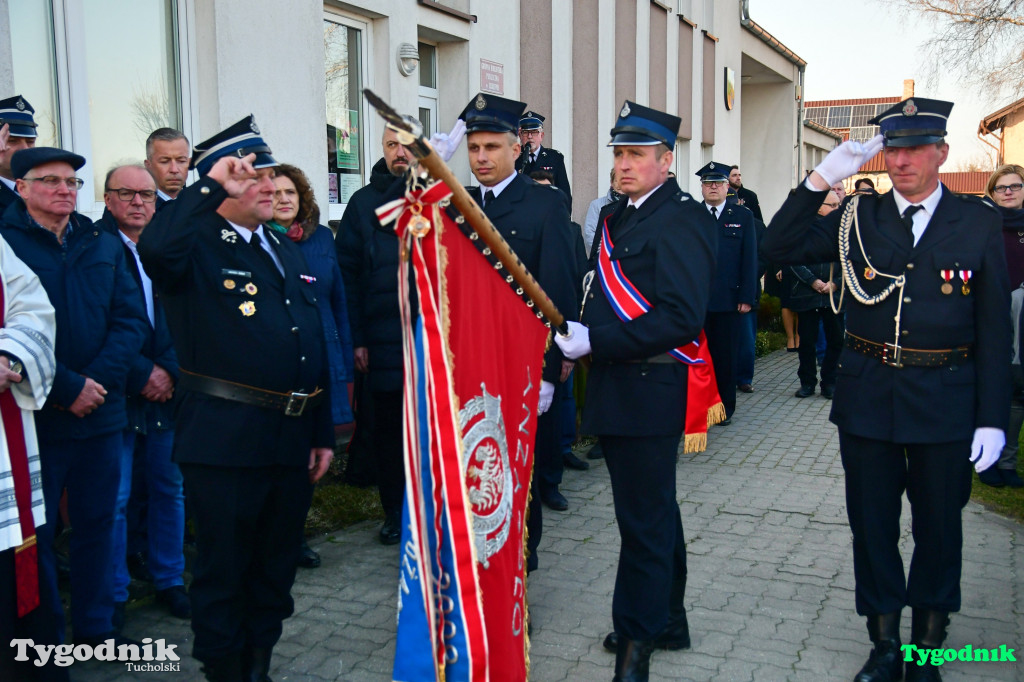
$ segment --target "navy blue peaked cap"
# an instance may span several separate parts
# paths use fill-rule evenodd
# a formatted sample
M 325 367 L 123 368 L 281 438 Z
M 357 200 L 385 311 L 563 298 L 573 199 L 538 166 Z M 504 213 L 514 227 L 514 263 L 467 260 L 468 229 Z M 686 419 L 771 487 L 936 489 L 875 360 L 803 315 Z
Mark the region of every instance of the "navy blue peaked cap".
M 33 115 L 35 110 L 22 96 L 18 95 L 0 101 L 0 128 L 5 124 L 9 125 L 9 132 L 12 137 L 37 137 L 36 126 Z
M 519 121 L 519 128 L 523 130 L 536 130 L 542 128 L 545 117 L 531 110 L 527 110 L 522 116 Z
M 469 103 L 463 111 L 460 117 L 466 122 L 466 133 L 479 132 L 516 132 L 519 126 L 519 120 L 526 106 L 525 103 L 488 94 L 478 93 Z
M 728 165 L 712 161 L 707 164 L 696 172 L 695 175 L 701 178 L 702 181 L 728 181 L 728 177 L 731 169 L 732 168 Z
M 208 173 L 218 159 L 230 155 L 242 158 L 254 152 L 257 156 L 252 166 L 256 169 L 278 166 L 279 164 L 272 155 L 269 147 L 260 135 L 260 131 L 252 114 L 236 123 L 205 141 L 197 144 L 193 150 L 190 169 L 195 169 L 202 177 Z
M 953 106 L 952 102 L 915 97 L 902 101 L 867 122 L 871 125 L 879 125 L 884 138 L 885 147 L 908 147 L 940 142 L 947 134 L 947 121 Z
M 673 150 L 682 120 L 678 117 L 643 106 L 627 100 L 620 110 L 616 124 L 611 131 L 612 138 L 607 146 L 626 145 L 635 145 L 639 146 L 664 144 Z

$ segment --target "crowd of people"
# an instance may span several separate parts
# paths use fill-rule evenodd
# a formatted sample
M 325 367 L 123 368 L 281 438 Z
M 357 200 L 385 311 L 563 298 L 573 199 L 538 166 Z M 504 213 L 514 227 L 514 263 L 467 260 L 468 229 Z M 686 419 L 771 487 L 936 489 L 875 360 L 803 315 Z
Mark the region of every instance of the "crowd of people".
M 613 156 L 608 193 L 591 201 L 583 226 L 572 222 L 569 180 L 561 153 L 544 146 L 544 117 L 518 101 L 479 93 L 450 133 L 430 139 L 448 161 L 464 138 L 476 186 L 469 192 L 569 322 L 545 352 L 528 528 L 526 571 L 539 568 L 544 508 L 564 512 L 570 503 L 559 489 L 564 468 L 589 469 L 570 449 L 577 436 L 577 395 L 583 398 L 579 432 L 599 438 L 589 457 L 606 459 L 622 543 L 606 648 L 616 653 L 615 680 L 646 680 L 651 651 L 689 648 L 684 531 L 676 497 L 676 461 L 687 403 L 688 346 L 704 332 L 728 426 L 736 411 L 736 394 L 754 392 L 754 351 L 762 283 L 781 298 L 788 350 L 799 353 L 797 398 L 823 395 L 839 428 L 857 583 L 857 605 L 874 647 L 857 681 L 901 680 L 900 611 L 913 607 L 912 643 L 933 648 L 942 644 L 949 613 L 959 610 L 960 515 L 970 490 L 970 461 L 987 485 L 1024 486 L 1016 471 L 1017 439 L 1024 417 L 1020 340 L 1024 316 L 1024 167 L 1002 165 L 989 180 L 986 201 L 951 194 L 938 181 L 950 103 L 910 99 L 878 117 L 883 134 L 868 143 L 845 142 L 810 173 L 766 226 L 759 202 L 737 166 L 712 161 L 699 170 L 700 200 L 680 189 L 671 171 L 679 118 L 626 100 L 611 131 Z M 398 239 L 374 211 L 402 191 L 414 157 L 387 128 L 368 184 L 352 195 L 335 236 L 325 225 L 306 173 L 275 158 L 251 115 L 193 147 L 180 131 L 162 127 L 148 136 L 142 162 L 116 165 L 104 177 L 104 216 L 95 222 L 75 211 L 84 157 L 66 150 L 37 146 L 32 105 L 17 95 L 0 101 L 0 256 L 4 317 L 0 337 L 0 396 L 6 439 L 0 474 L 11 470 L 10 505 L 0 508 L 0 590 L 16 597 L 0 615 L 0 635 L 54 645 L 66 640 L 53 536 L 70 521 L 71 624 L 75 644 L 139 645 L 122 634 L 130 578 L 144 576 L 169 614 L 193 622 L 195 656 L 210 680 L 267 680 L 297 566 L 316 567 L 321 559 L 302 539 L 313 486 L 332 462 L 337 434 L 357 417 L 370 445 L 384 518 L 378 538 L 385 546 L 399 543 L 405 486 L 402 433 L 402 323 L 398 299 Z M 847 198 L 844 181 L 883 149 L 894 191 L 881 194 L 864 178 Z M 906 580 L 898 550 L 900 495 L 907 490 L 914 515 L 915 554 Z M 68 679 L 64 667 L 18 667 L 6 652 L 0 654 L 2 678 Z M 198 548 L 190 587 L 184 585 L 186 517 Z M 965 406 L 938 419 L 921 400 Z M 937 668 L 907 668 L 907 679 L 938 679 Z M 572 387 L 582 357 L 590 358 L 584 391 Z

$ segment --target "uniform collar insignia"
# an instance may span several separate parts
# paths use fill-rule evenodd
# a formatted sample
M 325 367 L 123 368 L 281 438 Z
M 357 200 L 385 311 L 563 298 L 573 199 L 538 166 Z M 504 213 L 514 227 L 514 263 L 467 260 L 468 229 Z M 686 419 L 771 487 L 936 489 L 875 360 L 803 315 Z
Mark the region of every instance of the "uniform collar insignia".
M 236 231 L 232 229 L 226 228 L 221 229 L 221 239 L 226 242 L 234 244 L 238 239 L 238 235 Z

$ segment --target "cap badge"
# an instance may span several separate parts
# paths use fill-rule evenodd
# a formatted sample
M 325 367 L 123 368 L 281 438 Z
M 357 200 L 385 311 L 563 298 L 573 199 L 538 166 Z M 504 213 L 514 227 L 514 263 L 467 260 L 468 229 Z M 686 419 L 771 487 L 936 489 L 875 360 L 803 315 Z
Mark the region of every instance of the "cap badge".
M 20 111 L 24 111 L 26 107 L 23 99 L 19 98 L 19 99 L 16 103 L 16 108 Z
M 260 131 L 254 119 L 250 119 L 250 128 L 253 133 L 259 136 L 260 132 Z
M 221 239 L 226 242 L 233 244 L 237 242 L 238 238 L 238 233 L 234 230 L 225 228 L 221 230 Z
M 474 107 L 479 111 L 484 110 L 487 106 L 487 102 L 482 94 L 478 94 L 474 102 Z
M 915 116 L 918 112 L 918 108 L 912 99 L 909 99 L 905 104 L 902 110 L 903 115 L 908 117 Z
M 625 102 L 619 114 L 620 118 L 625 118 L 629 116 L 631 112 L 628 102 Z
M 710 164 L 709 162 L 708 169 L 710 170 L 714 170 L 715 168 L 715 166 L 713 162 L 711 162 Z

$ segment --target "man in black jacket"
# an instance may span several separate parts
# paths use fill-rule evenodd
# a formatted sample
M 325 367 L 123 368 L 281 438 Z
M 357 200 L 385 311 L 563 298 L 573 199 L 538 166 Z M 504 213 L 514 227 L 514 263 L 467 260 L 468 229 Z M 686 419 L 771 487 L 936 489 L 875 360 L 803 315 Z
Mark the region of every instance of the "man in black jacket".
M 527 111 L 521 116 L 518 126 L 518 132 L 521 144 L 521 151 L 516 160 L 516 170 L 526 175 L 536 171 L 545 171 L 553 176 L 552 184 L 564 192 L 569 201 L 570 211 L 572 203 L 571 190 L 562 153 L 551 148 L 543 147 L 545 132 L 543 124 L 545 117 L 532 111 Z
M 105 214 L 96 225 L 116 235 L 123 244 L 127 265 L 136 282 L 150 324 L 141 352 L 134 357 L 127 379 L 126 402 L 129 423 L 124 432 L 121 479 L 116 508 L 113 565 L 115 626 L 122 625 L 130 580 L 127 562 L 129 526 L 127 517 L 130 497 L 143 493 L 147 501 L 143 556 L 156 588 L 156 600 L 178 618 L 190 618 L 191 610 L 183 585 L 184 558 L 182 541 L 185 527 L 183 483 L 179 466 L 171 460 L 174 439 L 173 398 L 178 376 L 178 363 L 161 302 L 138 256 L 137 241 L 156 211 L 157 187 L 151 172 L 139 165 L 117 166 L 107 173 L 104 190 Z
M 329 379 L 319 310 L 306 262 L 296 245 L 263 226 L 273 217 L 274 160 L 251 115 L 196 147 L 191 162 L 201 178 L 166 205 L 143 232 L 138 245 L 142 262 L 164 304 L 180 365 L 179 400 L 174 456 L 182 471 L 194 513 L 198 554 L 190 591 L 195 637 L 192 655 L 202 662 L 210 680 L 267 679 L 272 651 L 294 606 L 290 595 L 313 484 L 325 473 L 333 456 L 334 434 L 327 388 Z
M 373 166 L 370 183 L 352 194 L 340 224 L 336 244 L 339 265 L 344 279 L 353 343 L 355 370 L 365 374 L 373 404 L 372 438 L 380 500 L 385 513 L 385 521 L 379 532 L 380 541 L 387 546 L 400 542 L 402 506 L 405 487 L 402 436 L 402 404 L 403 360 L 401 320 L 398 295 L 399 241 L 391 227 L 382 227 L 375 213 L 395 183 L 409 168 L 411 154 L 400 144 L 394 131 L 386 128 L 382 139 L 383 157 Z
M 34 120 L 34 109 L 23 97 L 17 95 L 0 101 L 0 217 L 6 209 L 18 196 L 15 187 L 15 181 L 11 168 L 11 159 L 14 153 L 23 149 L 27 149 L 35 146 L 37 135 L 37 125 Z

